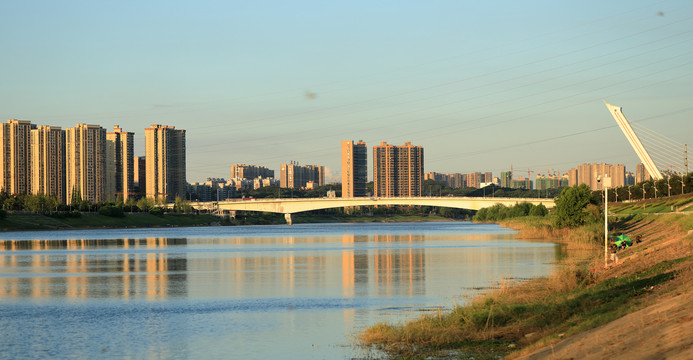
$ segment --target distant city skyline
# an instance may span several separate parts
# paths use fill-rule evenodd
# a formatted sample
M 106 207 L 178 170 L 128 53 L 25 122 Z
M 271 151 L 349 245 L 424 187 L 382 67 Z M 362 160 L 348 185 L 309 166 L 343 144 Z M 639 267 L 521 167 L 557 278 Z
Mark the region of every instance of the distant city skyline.
M 511 164 L 517 169 L 568 169 L 583 163 L 625 164 L 629 172 L 640 162 L 601 100 L 620 106 L 630 121 L 639 123 L 686 145 L 693 132 L 693 3 L 685 1 L 539 2 L 351 2 L 342 4 L 301 1 L 289 3 L 203 2 L 171 4 L 165 1 L 105 3 L 68 1 L 11 2 L 3 5 L 0 45 L 6 54 L 0 67 L 0 121 L 18 119 L 65 129 L 84 122 L 109 129 L 116 124 L 135 135 L 134 155 L 144 156 L 144 128 L 159 123 L 186 130 L 188 183 L 211 177 L 228 177 L 229 166 L 242 163 L 262 165 L 274 170 L 291 161 L 325 165 L 325 182 L 340 181 L 340 141 L 359 138 L 368 144 L 411 142 L 426 148 L 425 172 L 458 173 L 509 171 Z

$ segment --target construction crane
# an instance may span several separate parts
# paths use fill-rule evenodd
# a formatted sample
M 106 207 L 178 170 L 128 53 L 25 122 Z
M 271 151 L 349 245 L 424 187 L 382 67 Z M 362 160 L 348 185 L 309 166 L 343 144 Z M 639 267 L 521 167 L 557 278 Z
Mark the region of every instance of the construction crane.
M 526 169 L 522 169 L 517 171 L 527 171 L 527 180 L 526 178 L 527 189 L 531 189 L 531 174 L 536 172 L 534 171 L 536 170 L 530 168 Z M 511 164 L 511 173 L 513 172 L 513 168 Z

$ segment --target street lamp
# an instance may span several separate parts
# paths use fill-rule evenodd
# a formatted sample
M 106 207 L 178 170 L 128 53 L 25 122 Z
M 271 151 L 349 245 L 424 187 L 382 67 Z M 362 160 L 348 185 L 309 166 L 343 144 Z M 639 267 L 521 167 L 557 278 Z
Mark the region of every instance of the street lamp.
M 605 231 L 604 235 L 604 239 L 605 259 L 604 257 L 605 264 L 605 268 L 608 264 L 608 188 L 611 184 L 611 178 L 604 175 L 603 177 L 597 176 L 597 182 L 603 181 L 604 195 L 604 227 Z
M 642 198 L 644 201 L 646 193 L 645 190 L 645 184 L 643 181 L 643 194 Z
M 670 180 L 670 176 L 667 177 L 668 193 L 668 197 L 671 197 L 671 187 L 669 182 Z

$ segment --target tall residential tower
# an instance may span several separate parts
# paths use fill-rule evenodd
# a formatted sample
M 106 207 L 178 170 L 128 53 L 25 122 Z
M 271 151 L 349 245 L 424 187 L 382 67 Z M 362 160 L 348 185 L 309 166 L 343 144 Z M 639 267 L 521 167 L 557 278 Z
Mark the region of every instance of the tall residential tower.
M 108 149 L 107 150 L 108 156 L 107 193 L 111 200 L 115 200 L 120 195 L 124 203 L 128 198 L 134 195 L 134 133 L 124 131 L 117 125 L 115 124 L 113 132 L 108 132 L 106 136 Z
M 325 168 L 326 167 L 317 165 L 309 165 L 301 166 L 296 162 L 292 162 L 288 164 L 280 164 L 280 188 L 302 188 L 307 186 L 307 183 L 311 182 L 320 186 L 324 186 Z
M 65 132 L 59 127 L 41 125 L 36 129 L 31 129 L 31 193 L 54 196 L 62 202 L 66 202 L 67 198 L 65 182 Z
M 185 130 L 177 130 L 172 126 L 154 124 L 145 129 L 146 187 L 146 197 L 173 201 L 177 195 L 184 198 L 186 194 L 186 147 Z
M 423 147 L 419 146 L 415 146 L 408 142 L 401 146 L 390 145 L 383 141 L 381 145 L 372 147 L 374 153 L 373 160 L 374 196 L 383 197 L 400 197 L 421 196 L 422 192 L 423 182 L 424 156 Z
M 94 202 L 106 201 L 106 130 L 98 125 L 77 124 L 74 128 L 67 128 L 65 133 L 66 143 L 66 194 L 67 202 L 71 203 L 73 196 L 79 195 L 82 200 Z
M 367 148 L 366 143 L 362 141 L 356 142 L 352 140 L 345 140 L 341 142 L 341 154 L 342 160 L 341 164 L 342 178 L 342 197 L 348 198 L 355 197 L 362 197 L 366 196 L 367 173 Z
M 0 160 L 0 191 L 4 191 L 10 194 L 25 194 L 31 192 L 31 153 L 30 138 L 31 130 L 36 127 L 28 121 L 11 119 L 6 123 L 0 123 L 0 143 L 2 146 L 2 152 Z

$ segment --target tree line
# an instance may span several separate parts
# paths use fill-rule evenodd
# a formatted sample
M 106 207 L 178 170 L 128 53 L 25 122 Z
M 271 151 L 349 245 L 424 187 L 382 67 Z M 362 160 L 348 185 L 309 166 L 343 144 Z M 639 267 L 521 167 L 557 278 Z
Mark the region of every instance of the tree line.
M 693 192 L 693 173 L 689 173 L 685 175 L 671 175 L 659 180 L 652 179 L 632 185 L 626 185 L 608 189 L 609 201 L 640 200 L 644 199 L 657 198 L 684 194 Z
M 173 206 L 170 210 L 164 206 L 164 202 L 144 197 L 138 199 L 130 198 L 125 201 L 119 195 L 115 201 L 94 203 L 87 200 L 82 200 L 79 193 L 73 193 L 70 204 L 66 204 L 55 196 L 40 194 L 9 194 L 5 192 L 0 192 L 0 217 L 6 217 L 8 211 L 20 211 L 38 213 L 55 217 L 79 217 L 82 212 L 97 212 L 103 215 L 115 217 L 121 217 L 128 212 L 133 212 L 157 214 L 162 214 L 167 211 L 178 213 L 192 213 L 193 209 L 189 202 L 176 197 Z

